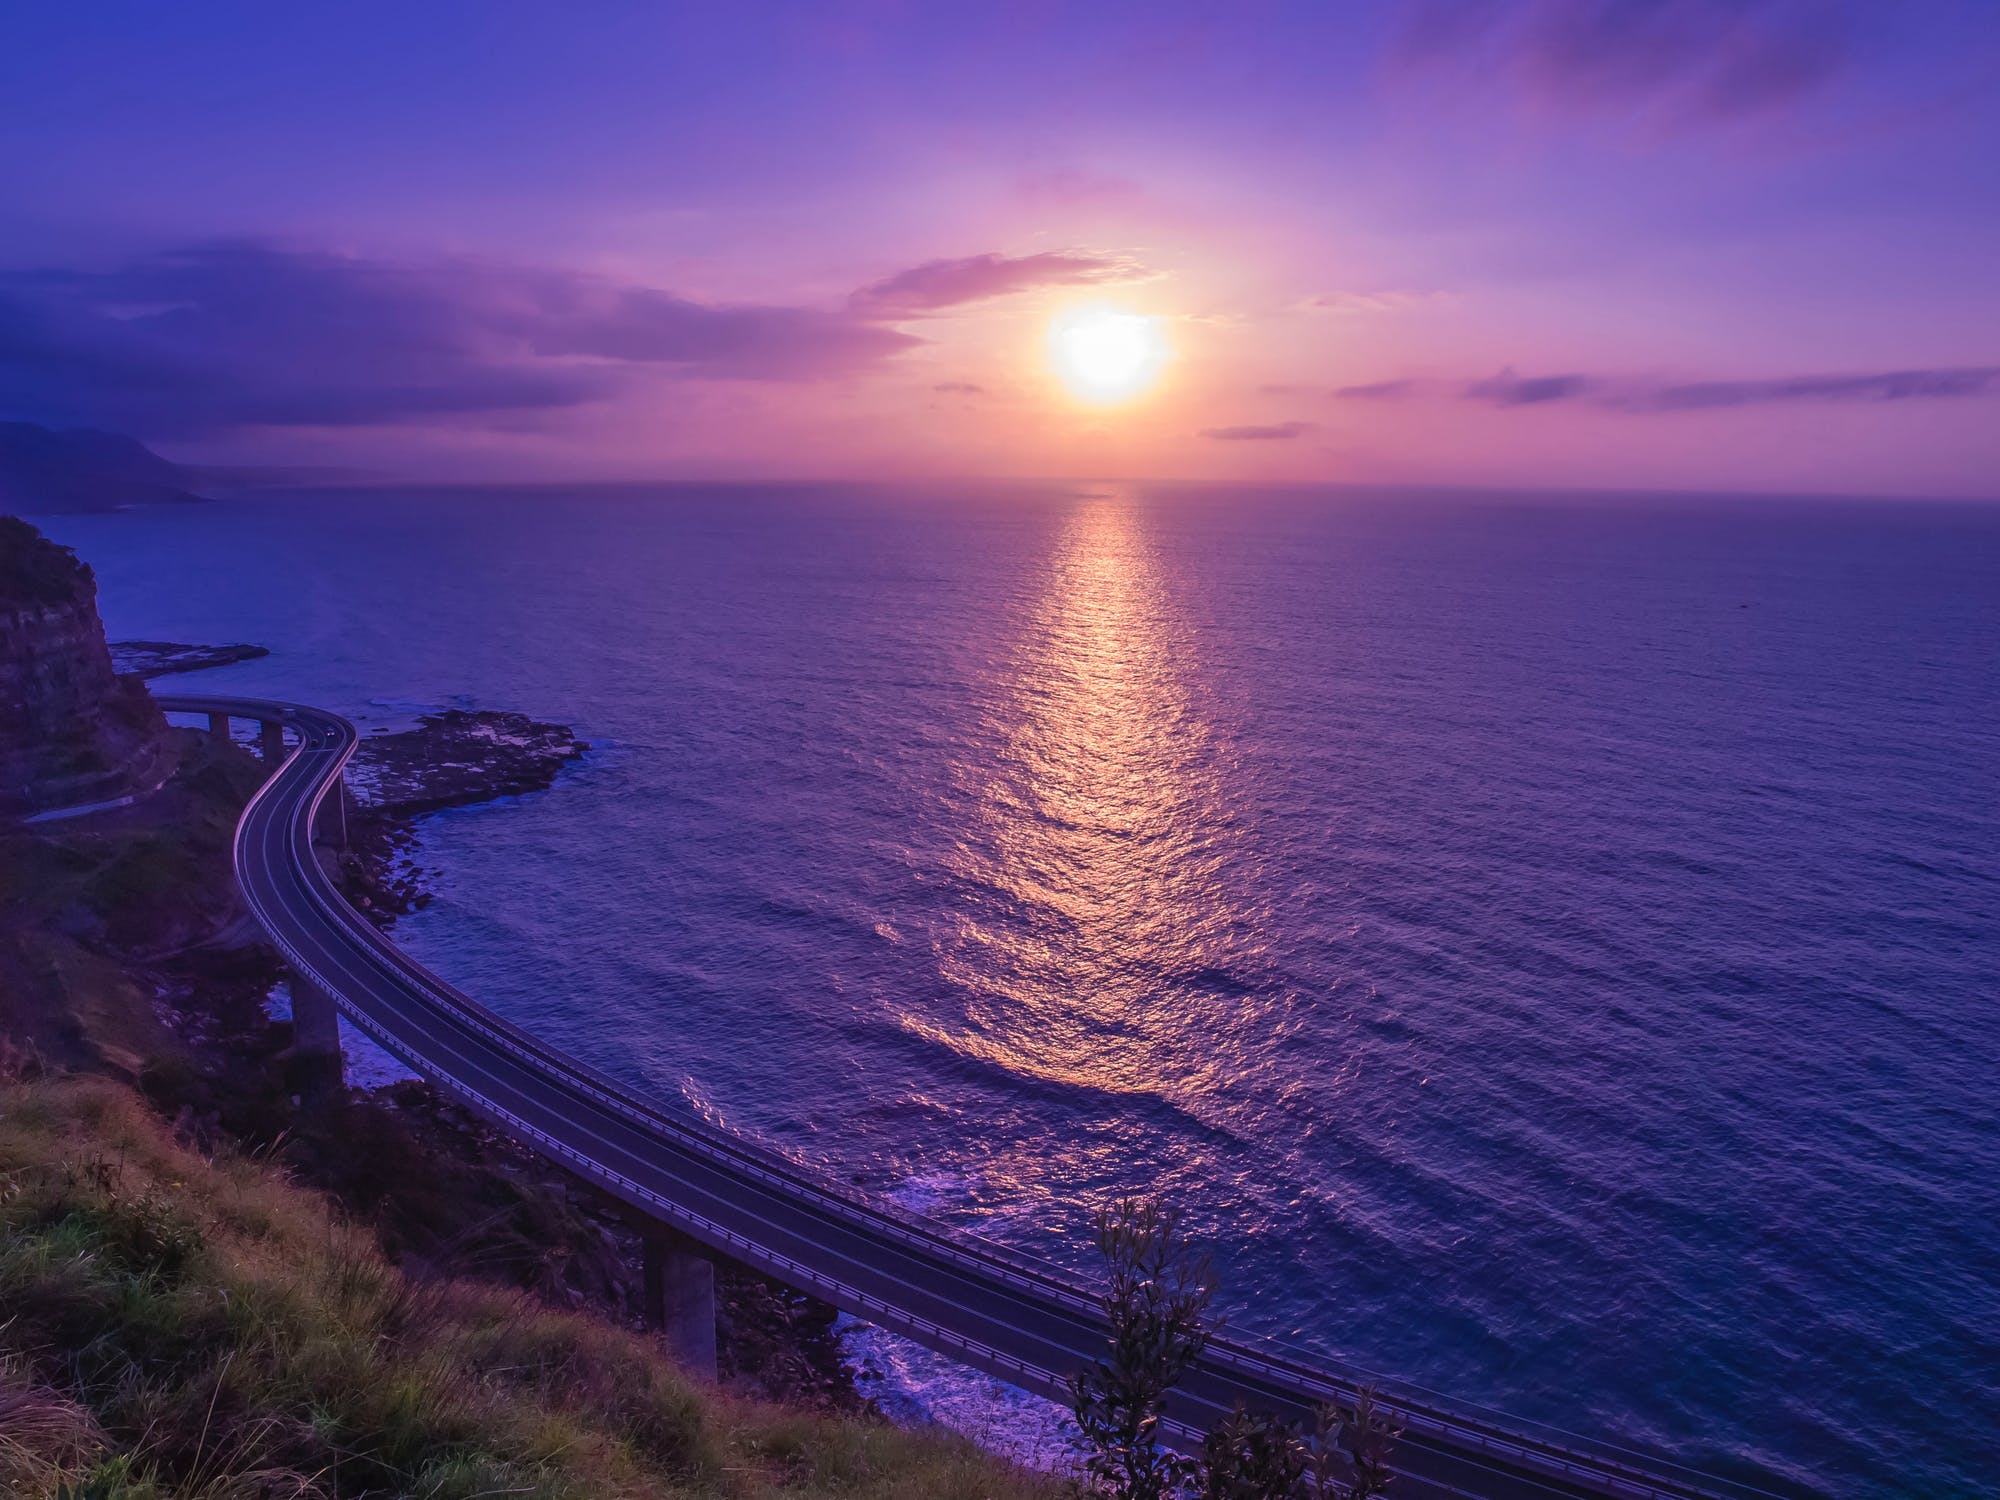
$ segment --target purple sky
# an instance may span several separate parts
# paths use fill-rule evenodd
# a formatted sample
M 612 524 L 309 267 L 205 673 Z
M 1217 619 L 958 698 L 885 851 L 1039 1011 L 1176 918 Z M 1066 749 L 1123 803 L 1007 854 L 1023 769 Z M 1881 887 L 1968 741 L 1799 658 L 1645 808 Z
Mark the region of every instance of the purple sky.
M 23 6 L 0 53 L 0 417 L 121 427 L 184 460 L 330 463 L 437 477 L 1068 474 L 2000 495 L 2000 7 L 1991 0 L 1354 0 L 1340 4 L 1105 4 L 372 5 Z M 1156 389 L 1117 407 L 1076 401 L 1048 369 L 1050 320 L 1085 301 L 1155 317 L 1176 355 Z

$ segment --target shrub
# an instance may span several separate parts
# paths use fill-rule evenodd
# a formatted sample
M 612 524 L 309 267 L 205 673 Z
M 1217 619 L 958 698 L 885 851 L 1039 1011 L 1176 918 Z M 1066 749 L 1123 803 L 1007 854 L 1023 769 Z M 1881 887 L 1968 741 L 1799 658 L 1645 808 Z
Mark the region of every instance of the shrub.
M 1129 1198 L 1098 1215 L 1097 1240 L 1110 1280 L 1102 1301 L 1111 1323 L 1110 1356 L 1073 1378 L 1071 1408 L 1084 1463 L 1083 1490 L 1107 1500 L 1162 1500 L 1182 1492 L 1196 1475 L 1196 1466 L 1161 1443 L 1159 1431 L 1166 1395 L 1198 1358 L 1209 1337 L 1203 1320 L 1214 1291 L 1210 1263 L 1184 1240 L 1176 1215 L 1160 1205 Z
M 1202 1500 L 1304 1500 L 1309 1454 L 1294 1425 L 1267 1414 L 1251 1414 L 1240 1406 L 1206 1435 L 1203 1456 Z

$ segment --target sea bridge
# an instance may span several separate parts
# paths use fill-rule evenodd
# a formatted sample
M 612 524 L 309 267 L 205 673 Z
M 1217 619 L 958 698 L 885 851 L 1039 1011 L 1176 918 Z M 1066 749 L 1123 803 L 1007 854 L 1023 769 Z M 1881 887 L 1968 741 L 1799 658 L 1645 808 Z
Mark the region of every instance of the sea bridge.
M 245 902 L 292 972 L 297 1046 L 339 1068 L 336 1011 L 439 1088 L 505 1132 L 616 1198 L 653 1231 L 646 1236 L 649 1315 L 689 1364 L 714 1369 L 712 1253 L 732 1258 L 974 1368 L 1060 1402 L 1069 1376 L 1102 1354 L 1108 1327 L 1089 1281 L 1003 1247 L 890 1208 L 697 1115 L 656 1104 L 494 1014 L 404 953 L 343 897 L 317 845 L 346 838 L 345 768 L 359 741 L 353 723 L 325 710 L 265 699 L 160 694 L 164 711 L 206 717 L 210 732 L 227 739 L 233 720 L 253 722 L 272 772 L 244 809 L 234 839 L 235 870 Z M 1335 1364 L 1307 1352 L 1233 1332 L 1214 1339 L 1169 1405 L 1171 1435 L 1188 1443 L 1239 1403 L 1310 1424 L 1312 1409 L 1372 1384 L 1403 1431 L 1394 1452 L 1397 1496 L 1527 1500 L 1621 1496 L 1633 1500 L 1755 1500 L 1765 1492 Z

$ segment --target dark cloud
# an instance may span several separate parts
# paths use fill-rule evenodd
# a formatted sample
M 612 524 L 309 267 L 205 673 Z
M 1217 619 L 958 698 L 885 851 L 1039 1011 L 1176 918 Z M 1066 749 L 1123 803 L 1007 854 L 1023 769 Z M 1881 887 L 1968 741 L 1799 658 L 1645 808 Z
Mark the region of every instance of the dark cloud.
M 1288 421 L 1276 424 L 1229 426 L 1204 429 L 1198 435 L 1210 439 L 1228 441 L 1282 441 L 1296 439 L 1314 430 L 1317 424 L 1301 421 Z
M 705 305 L 646 288 L 620 288 L 580 276 L 546 277 L 533 304 L 512 327 L 526 349 L 543 357 L 579 356 L 607 361 L 685 366 L 692 373 L 725 378 L 793 380 L 818 378 L 858 369 L 919 342 L 916 338 L 839 313 L 787 306 Z
M 1424 71 L 1446 68 L 1511 82 L 1538 105 L 1583 111 L 1661 107 L 1688 117 L 1716 120 L 1750 115 L 1784 106 L 1820 87 L 1839 72 L 1849 57 L 1849 0 L 1408 0 L 1394 58 L 1405 69 Z
M 1905 370 L 1865 374 L 1809 376 L 1757 381 L 1711 381 L 1664 385 L 1624 403 L 1658 411 L 1699 410 L 1771 403 L 1825 401 L 1878 402 L 1959 398 L 2000 393 L 2000 366 Z
M 0 412 L 64 425 L 103 424 L 168 438 L 264 426 L 342 427 L 421 422 L 506 423 L 612 397 L 646 375 L 770 381 L 814 381 L 862 372 L 922 342 L 891 322 L 1029 288 L 1129 280 L 1145 274 L 1129 259 L 1076 252 L 976 256 L 915 266 L 860 290 L 839 310 L 779 305 L 709 304 L 605 277 L 468 260 L 396 263 L 253 242 L 223 242 L 178 249 L 107 269 L 0 272 Z M 946 382 L 943 393 L 978 394 L 967 382 Z
M 1590 376 L 1572 374 L 1538 377 L 1521 377 L 1510 368 L 1496 376 L 1470 384 L 1463 389 L 1466 398 L 1503 406 L 1524 406 L 1571 400 L 1593 393 L 1600 384 Z
M 1259 386 L 1259 394 L 1272 397 L 1324 396 L 1339 400 L 1381 402 L 1450 396 L 1504 408 L 1575 404 L 1628 412 L 1669 413 L 1800 402 L 1882 403 L 2000 395 L 2000 366 L 1967 366 L 1854 373 L 1803 375 L 1768 379 L 1672 381 L 1579 373 L 1524 376 L 1510 366 L 1494 376 L 1470 382 L 1400 379 L 1330 388 L 1283 384 Z
M 947 381 L 934 384 L 933 389 L 936 393 L 969 396 L 985 395 L 985 388 L 980 384 L 962 381 Z
M 1046 252 L 1013 258 L 993 253 L 925 262 L 856 291 L 849 306 L 856 312 L 871 319 L 909 318 L 987 299 L 1045 287 L 1110 283 L 1144 279 L 1146 272 L 1128 258 L 1076 252 Z
M 1667 383 L 1576 374 L 1524 378 L 1511 369 L 1461 388 L 1465 398 L 1510 407 L 1566 402 L 1583 402 L 1626 411 L 1673 412 L 1801 402 L 1885 402 L 1973 397 L 2000 393 L 2000 365 L 1803 376 L 1758 380 L 1716 380 Z
M 350 426 L 451 419 L 490 420 L 570 407 L 614 394 L 640 369 L 705 378 L 806 381 L 860 371 L 920 341 L 850 313 L 781 306 L 708 305 L 597 277 L 466 261 L 408 265 L 252 243 L 222 243 L 177 250 L 106 270 L 0 271 L 0 409 L 54 423 L 99 423 L 167 437 L 273 425 Z

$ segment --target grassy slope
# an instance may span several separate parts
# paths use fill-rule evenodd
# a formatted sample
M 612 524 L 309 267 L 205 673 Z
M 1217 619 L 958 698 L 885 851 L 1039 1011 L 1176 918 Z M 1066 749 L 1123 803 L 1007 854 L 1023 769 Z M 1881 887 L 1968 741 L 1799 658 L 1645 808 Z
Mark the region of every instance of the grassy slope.
M 180 1146 L 134 1092 L 101 1077 L 0 1081 L 0 1495 L 55 1496 L 61 1483 L 92 1500 L 307 1496 L 529 1497 L 822 1496 L 1053 1500 L 1055 1485 L 1011 1468 L 953 1437 L 800 1414 L 691 1386 L 647 1340 L 589 1317 L 552 1310 L 520 1294 L 461 1282 L 410 1282 L 384 1260 L 371 1234 L 339 1223 L 323 1202 L 260 1162 L 203 1158 Z
M 206 938 L 234 910 L 229 853 L 237 810 L 260 781 L 261 767 L 242 751 L 220 752 L 203 736 L 185 732 L 172 741 L 182 761 L 175 779 L 138 809 L 40 828 L 25 835 L 0 829 L 0 1031 L 55 1064 L 103 1068 L 134 1078 L 144 1063 L 179 1051 L 154 1010 L 151 996 L 131 971 L 142 955 L 175 953 Z

